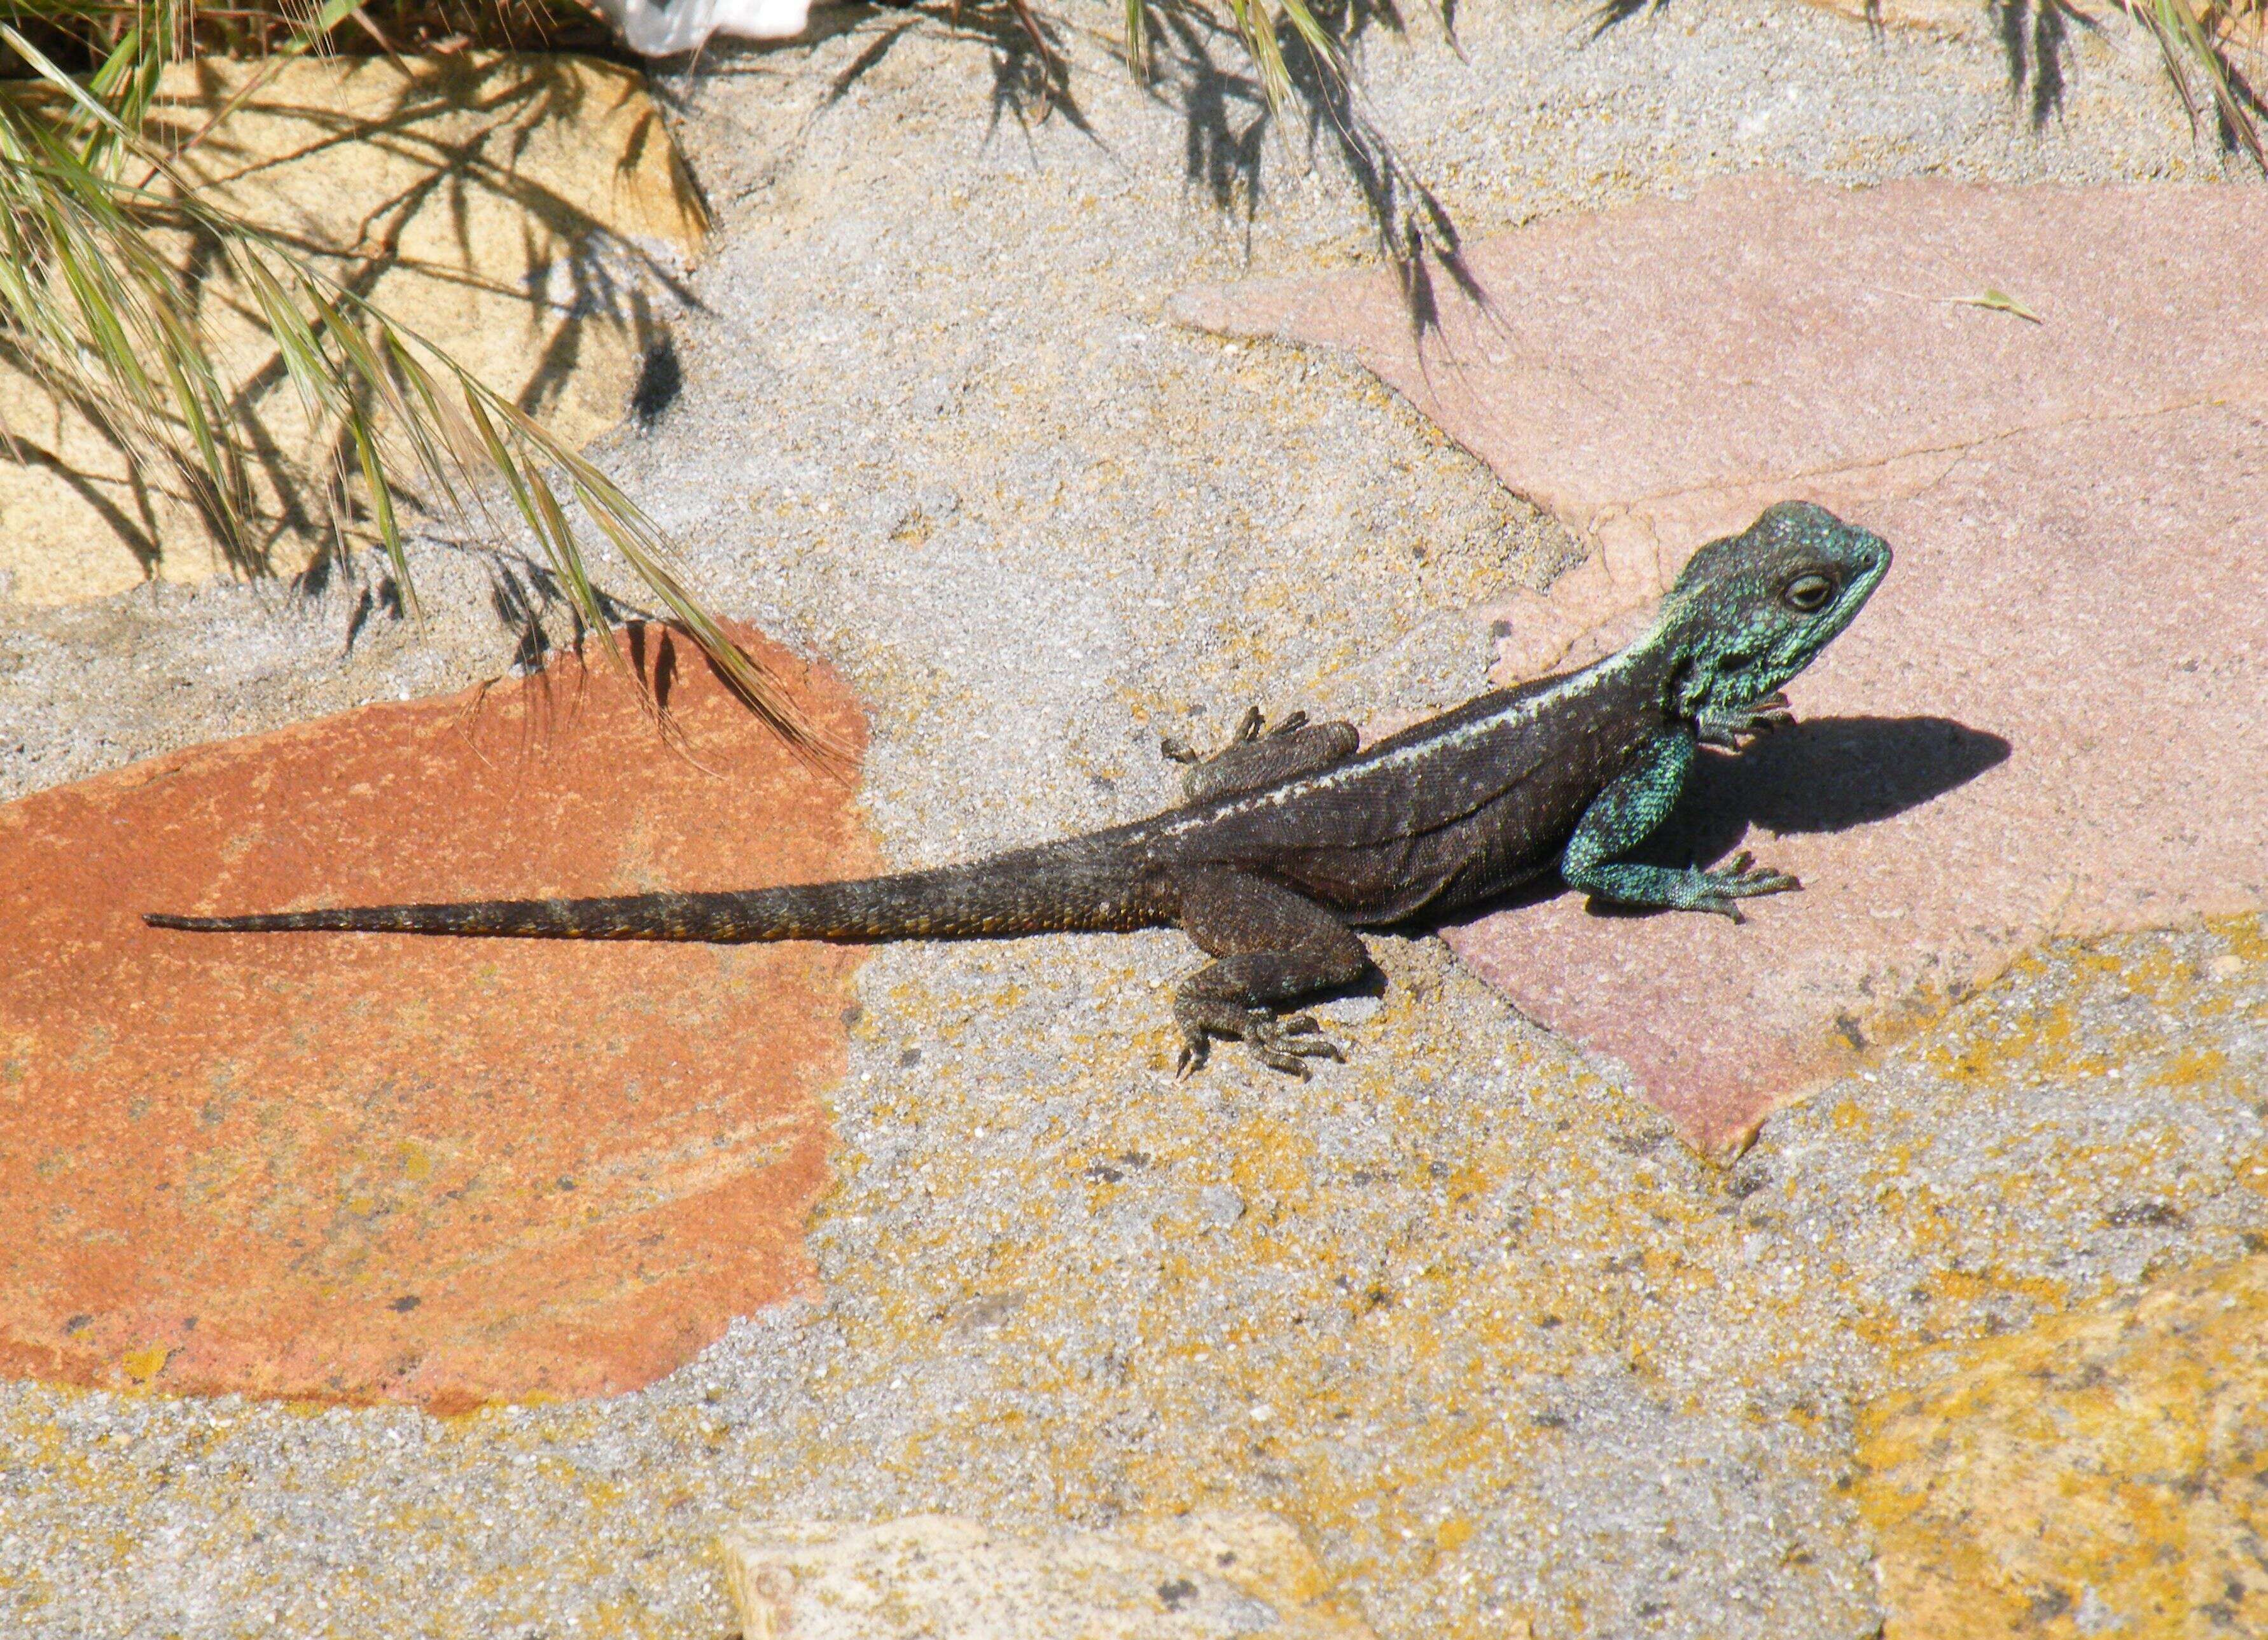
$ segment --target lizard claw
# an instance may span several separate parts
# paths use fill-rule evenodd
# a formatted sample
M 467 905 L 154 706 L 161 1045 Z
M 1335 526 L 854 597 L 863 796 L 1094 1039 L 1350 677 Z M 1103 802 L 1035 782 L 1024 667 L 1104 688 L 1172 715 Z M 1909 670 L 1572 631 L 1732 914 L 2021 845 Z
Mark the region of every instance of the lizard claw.
M 1187 767 L 1181 783 L 1185 800 L 1195 805 L 1313 773 L 1352 755 L 1360 741 L 1353 724 L 1343 722 L 1316 724 L 1302 710 L 1294 710 L 1270 725 L 1256 706 L 1247 710 L 1224 745 L 1209 754 L 1201 753 L 1184 737 L 1174 734 L 1160 742 L 1163 755 Z
M 1744 849 L 1726 865 L 1699 873 L 1703 885 L 1690 908 L 1727 916 L 1737 924 L 1745 921 L 1736 901 L 1741 899 L 1801 889 L 1800 879 L 1772 868 L 1755 866 L 1752 855 Z
M 1198 752 L 1183 735 L 1169 735 L 1160 740 L 1160 754 L 1167 760 L 1187 765 L 1196 765 L 1210 761 L 1205 754 Z M 1258 706 L 1251 704 L 1227 743 L 1230 747 L 1248 743 L 1259 739 L 1265 720 Z M 1300 722 L 1304 722 L 1304 712 L 1293 715 Z M 1281 724 L 1277 732 L 1284 732 Z
M 1336 1043 L 1321 1034 L 1317 1020 L 1308 1013 L 1281 1020 L 1265 1007 L 1245 1007 L 1220 1001 L 1178 1004 L 1183 1042 L 1176 1068 L 1176 1080 L 1189 1076 L 1206 1063 L 1212 1034 L 1238 1039 L 1266 1066 L 1305 1080 L 1310 1076 L 1305 1060 L 1323 1057 L 1344 1062 L 1344 1055 Z
M 1736 750 L 1742 749 L 1749 741 L 1792 725 L 1795 721 L 1791 706 L 1784 692 L 1776 691 L 1743 709 L 1719 717 L 1704 716 L 1696 722 L 1696 738 L 1701 744 Z
M 1232 733 L 1224 750 L 1251 744 L 1263 739 L 1274 739 L 1294 734 L 1307 725 L 1310 717 L 1305 710 L 1295 710 L 1270 726 L 1258 705 L 1250 705 Z M 1197 751 L 1184 736 L 1170 734 L 1160 740 L 1160 753 L 1167 760 L 1191 766 L 1209 761 L 1206 755 Z
M 1795 720 L 1791 703 L 1784 691 L 1775 691 L 1754 702 L 1748 712 L 1748 724 L 1753 733 L 1766 733 L 1793 725 Z
M 1261 1011 L 1254 1011 L 1257 1017 L 1248 1020 L 1242 1037 L 1247 1046 L 1263 1064 L 1304 1081 L 1311 1076 L 1305 1061 L 1309 1058 L 1326 1058 L 1344 1063 L 1344 1054 L 1335 1041 L 1320 1034 L 1319 1024 L 1312 1015 L 1301 1015 L 1287 1020 L 1278 1020 Z

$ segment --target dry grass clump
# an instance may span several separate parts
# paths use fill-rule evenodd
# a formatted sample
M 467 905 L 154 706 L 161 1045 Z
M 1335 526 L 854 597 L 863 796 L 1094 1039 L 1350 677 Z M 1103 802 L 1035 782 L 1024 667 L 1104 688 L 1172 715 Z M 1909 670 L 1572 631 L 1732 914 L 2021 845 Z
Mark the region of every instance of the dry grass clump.
M 264 460 L 229 373 L 217 365 L 191 269 L 219 263 L 249 298 L 313 431 L 296 460 L 309 468 L 342 554 L 351 533 L 379 541 L 415 608 L 401 518 L 403 504 L 460 515 L 498 489 L 538 544 L 577 615 L 626 666 L 611 631 L 616 610 L 593 584 L 569 507 L 615 548 L 645 589 L 705 650 L 756 710 L 801 748 L 827 752 L 784 690 L 733 643 L 688 593 L 656 525 L 604 473 L 424 337 L 400 324 L 281 235 L 214 205 L 180 172 L 181 146 L 197 142 L 156 121 L 160 76 L 169 63 L 207 50 L 239 49 L 279 61 L 320 48 L 350 23 L 370 41 L 460 45 L 473 39 L 526 38 L 575 16 L 530 0 L 479 8 L 454 0 L 223 6 L 174 0 L 126 6 L 99 0 L 50 0 L 0 23 L 0 50 L 17 72 L 0 83 L 0 356 L 92 421 L 135 462 L 168 467 L 232 562 L 249 573 L 265 569 L 254 533 L 255 473 Z M 18 458 L 14 434 L 0 427 L 0 453 Z

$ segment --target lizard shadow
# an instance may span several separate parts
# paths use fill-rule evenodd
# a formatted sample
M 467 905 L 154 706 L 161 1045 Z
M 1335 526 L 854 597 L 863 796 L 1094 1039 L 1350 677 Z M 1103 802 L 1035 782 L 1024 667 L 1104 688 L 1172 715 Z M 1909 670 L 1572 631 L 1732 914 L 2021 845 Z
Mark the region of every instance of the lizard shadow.
M 2007 760 L 2013 748 L 2006 739 L 1939 716 L 1887 717 L 1862 716 L 1804 721 L 1753 743 L 1738 755 L 1712 748 L 1698 757 L 1677 805 L 1637 857 L 1658 864 L 1711 864 L 1737 847 L 1751 827 L 1760 826 L 1776 835 L 1840 832 L 1893 817 L 1954 791 Z
M 1753 743 L 1739 754 L 1705 748 L 1668 820 L 1627 860 L 1675 868 L 1714 865 L 1731 855 L 1756 827 L 1776 835 L 1840 832 L 1907 813 L 1967 783 L 2008 759 L 2013 746 L 2003 738 L 1943 717 L 1852 717 L 1808 719 Z M 1483 911 L 1539 903 L 1565 890 L 1549 876 L 1488 902 Z M 1611 917 L 1657 916 L 1655 909 L 1619 907 L 1592 901 L 1591 915 Z

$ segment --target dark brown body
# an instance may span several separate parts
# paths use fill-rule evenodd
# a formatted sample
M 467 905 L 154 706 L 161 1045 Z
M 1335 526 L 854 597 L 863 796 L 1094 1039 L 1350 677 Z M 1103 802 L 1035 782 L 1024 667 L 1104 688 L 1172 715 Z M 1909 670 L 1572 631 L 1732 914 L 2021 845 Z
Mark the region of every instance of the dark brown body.
M 1060 908 L 1043 925 L 1061 929 L 1128 929 L 1180 922 L 1179 877 L 1195 868 L 1221 868 L 1274 883 L 1331 912 L 1346 926 L 1381 926 L 1476 903 L 1556 869 L 1559 849 L 1595 796 L 1667 727 L 1657 668 L 1600 666 L 1485 695 L 1342 761 L 1109 830 L 998 856 L 969 866 L 876 880 L 938 906 L 926 915 L 976 934 L 1017 930 L 966 926 L 1009 914 L 1017 925 L 1048 904 Z
M 1554 869 L 1562 845 L 1598 793 L 1665 729 L 1660 666 L 1628 653 L 1588 669 L 1486 695 L 1355 754 L 1344 724 L 1230 748 L 1207 768 L 1208 783 L 1241 788 L 1128 825 L 953 866 L 852 881 L 732 892 L 342 908 L 217 918 L 151 916 L 157 925 L 239 933 L 305 930 L 729 942 L 813 938 L 849 941 L 977 938 L 1179 925 L 1217 960 L 1183 984 L 1176 1011 L 1194 1043 L 1208 1031 L 1243 1035 L 1270 1062 L 1288 1069 L 1329 1045 L 1274 1022 L 1270 1004 L 1359 979 L 1369 962 L 1351 930 L 1471 904 Z
M 1123 828 L 1126 847 L 1166 871 L 1198 864 L 1226 865 L 1271 879 L 1328 908 L 1351 926 L 1376 926 L 1476 903 L 1556 868 L 1559 849 L 1592 801 L 1668 724 L 1657 668 L 1609 664 L 1486 695 L 1307 776 Z

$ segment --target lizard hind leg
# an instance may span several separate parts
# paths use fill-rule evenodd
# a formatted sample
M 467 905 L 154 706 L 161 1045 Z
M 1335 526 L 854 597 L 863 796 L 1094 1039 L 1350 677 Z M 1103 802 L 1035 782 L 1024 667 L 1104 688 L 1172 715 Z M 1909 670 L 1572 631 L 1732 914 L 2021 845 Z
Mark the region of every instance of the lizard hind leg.
M 1241 1039 L 1263 1064 L 1306 1080 L 1308 1057 L 1344 1058 L 1336 1044 L 1321 1034 L 1312 1016 L 1281 1019 L 1278 1010 L 1298 998 L 1351 984 L 1371 969 L 1362 941 L 1322 906 L 1272 882 L 1228 867 L 1204 867 L 1175 873 L 1181 926 L 1214 960 L 1185 980 L 1175 993 L 1174 1011 L 1184 1041 L 1180 1068 L 1184 1073 L 1204 1063 L 1213 1035 Z

